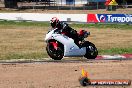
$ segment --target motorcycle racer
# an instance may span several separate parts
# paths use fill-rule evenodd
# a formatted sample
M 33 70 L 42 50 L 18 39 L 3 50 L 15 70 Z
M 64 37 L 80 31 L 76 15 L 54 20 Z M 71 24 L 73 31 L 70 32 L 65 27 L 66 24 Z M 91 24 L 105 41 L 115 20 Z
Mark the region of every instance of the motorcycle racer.
M 69 37 L 73 39 L 75 43 L 79 46 L 79 41 L 80 41 L 84 38 L 82 37 L 87 37 L 88 35 L 88 34 L 85 30 L 81 30 L 78 34 L 77 31 L 70 27 L 67 23 L 59 21 L 60 20 L 56 17 L 53 17 L 50 21 L 51 27 L 54 29 L 56 29 L 56 33 L 57 32 L 61 34 L 64 34 Z
M 52 29 L 53 30 L 49 30 L 46 34 L 45 38 L 46 44 L 46 49 L 47 53 L 52 59 L 56 60 L 60 60 L 64 57 L 84 57 L 88 59 L 95 59 L 97 57 L 98 53 L 98 51 L 95 45 L 89 41 L 84 39 L 87 38 L 90 32 L 84 31 L 86 30 L 81 30 L 79 33 L 68 25 L 67 23 L 59 21 L 58 18 L 54 17 L 53 17 L 50 22 Z M 73 39 L 69 39 L 68 37 L 72 38 Z

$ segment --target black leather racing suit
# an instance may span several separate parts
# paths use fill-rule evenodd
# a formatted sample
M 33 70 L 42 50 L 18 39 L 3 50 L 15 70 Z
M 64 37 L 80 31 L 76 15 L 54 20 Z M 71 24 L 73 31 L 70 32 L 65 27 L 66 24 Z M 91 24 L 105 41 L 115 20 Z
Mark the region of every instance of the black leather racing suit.
M 68 24 L 63 22 L 59 22 L 56 27 L 56 33 L 58 31 L 60 33 L 64 34 L 69 37 L 73 39 L 75 43 L 75 44 L 79 45 L 79 36 L 76 30 L 72 29 Z

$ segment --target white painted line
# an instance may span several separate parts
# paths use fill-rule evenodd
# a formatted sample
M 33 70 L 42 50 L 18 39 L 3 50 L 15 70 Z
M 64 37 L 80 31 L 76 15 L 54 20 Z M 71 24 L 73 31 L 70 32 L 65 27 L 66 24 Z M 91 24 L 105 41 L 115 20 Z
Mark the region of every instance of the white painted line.
M 105 59 L 115 59 L 122 58 L 126 58 L 124 56 L 118 55 L 103 55 L 101 56 Z

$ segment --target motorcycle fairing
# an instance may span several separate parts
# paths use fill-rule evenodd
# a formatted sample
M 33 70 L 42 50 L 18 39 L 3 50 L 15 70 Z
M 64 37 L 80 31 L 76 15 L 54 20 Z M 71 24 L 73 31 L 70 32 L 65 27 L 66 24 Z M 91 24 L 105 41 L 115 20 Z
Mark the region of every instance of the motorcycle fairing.
M 72 56 L 70 57 L 75 56 L 84 56 L 86 53 L 86 47 L 79 48 L 76 44 L 75 44 L 73 39 L 66 36 L 62 34 L 52 34 L 52 37 L 51 38 L 56 40 L 63 44 L 64 46 L 64 55 L 65 57 L 69 57 Z

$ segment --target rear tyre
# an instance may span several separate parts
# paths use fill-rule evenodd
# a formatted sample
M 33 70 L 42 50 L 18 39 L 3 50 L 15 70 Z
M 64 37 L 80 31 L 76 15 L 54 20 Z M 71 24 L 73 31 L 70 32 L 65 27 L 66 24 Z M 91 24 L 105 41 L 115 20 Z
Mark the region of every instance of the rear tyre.
M 48 43 L 47 44 L 46 50 L 48 54 L 52 59 L 57 60 L 61 60 L 63 58 L 64 54 L 64 50 L 61 44 L 59 42 L 57 50 L 56 49 L 55 50 L 53 46 L 50 42 Z
M 86 57 L 88 59 L 95 59 L 97 57 L 98 53 L 98 51 L 96 47 L 93 43 L 87 41 L 85 42 L 86 50 L 86 54 L 83 56 Z

